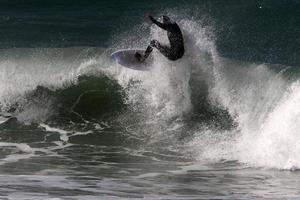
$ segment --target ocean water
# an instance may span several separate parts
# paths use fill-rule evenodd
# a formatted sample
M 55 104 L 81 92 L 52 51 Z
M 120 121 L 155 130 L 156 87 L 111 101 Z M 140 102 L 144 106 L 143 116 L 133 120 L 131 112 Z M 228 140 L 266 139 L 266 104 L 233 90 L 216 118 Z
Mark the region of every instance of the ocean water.
M 44 0 L 2 0 L 0 4 L 0 156 L 0 199 L 9 200 L 157 199 L 300 199 L 300 37 L 300 2 L 296 0 L 225 1 L 209 0 L 148 1 Z M 150 71 L 135 71 L 116 64 L 110 57 L 111 52 L 124 48 L 146 48 L 150 40 L 155 38 L 164 43 L 169 42 L 165 32 L 147 23 L 143 17 L 145 13 L 151 13 L 156 17 L 167 14 L 178 23 L 183 32 L 186 52 L 183 58 L 175 62 L 167 60 L 155 50 Z

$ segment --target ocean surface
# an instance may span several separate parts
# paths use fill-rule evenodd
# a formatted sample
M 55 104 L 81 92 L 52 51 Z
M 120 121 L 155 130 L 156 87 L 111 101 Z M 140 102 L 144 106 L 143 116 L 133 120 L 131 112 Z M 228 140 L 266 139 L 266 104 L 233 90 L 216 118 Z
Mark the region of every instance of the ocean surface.
M 68 200 L 123 199 L 300 199 L 300 0 L 255 0 L 251 1 L 237 0 L 226 1 L 214 0 L 154 0 L 150 1 L 142 0 L 0 0 L 0 200 Z M 138 71 L 125 68 L 115 63 L 110 56 L 116 50 L 127 48 L 146 48 L 152 38 L 167 44 L 168 40 L 165 32 L 144 19 L 145 13 L 151 13 L 156 19 L 165 14 L 177 22 L 183 32 L 186 52 L 183 58 L 175 62 L 170 61 L 154 50 L 150 71 Z

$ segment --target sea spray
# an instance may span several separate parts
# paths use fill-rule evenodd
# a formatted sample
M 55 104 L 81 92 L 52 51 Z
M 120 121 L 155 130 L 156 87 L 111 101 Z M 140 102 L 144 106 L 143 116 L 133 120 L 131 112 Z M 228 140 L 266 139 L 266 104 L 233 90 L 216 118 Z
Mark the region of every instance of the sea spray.
M 264 121 L 256 132 L 251 135 L 246 135 L 242 137 L 238 144 L 238 149 L 241 149 L 239 157 L 241 161 L 256 166 L 261 166 L 278 168 L 283 169 L 298 169 L 300 166 L 299 156 L 300 152 L 299 146 L 300 142 L 299 131 L 300 133 L 300 103 L 300 88 L 299 81 L 297 81 L 288 87 L 274 109 L 270 112 L 269 112 Z
M 297 84 L 291 88 L 292 82 L 288 76 L 283 76 L 283 71 L 288 70 L 285 66 L 280 70 L 273 70 L 273 66 L 269 64 L 263 64 L 249 63 L 226 59 L 219 56 L 216 47 L 214 34 L 198 20 L 182 19 L 178 21 L 183 30 L 186 48 L 186 53 L 184 58 L 175 62 L 169 61 L 154 49 L 154 59 L 151 70 L 146 73 L 123 68 L 110 60 L 109 53 L 114 49 L 108 49 L 103 53 L 82 58 L 81 54 L 89 54 L 89 50 L 69 54 L 77 59 L 50 61 L 53 55 L 49 51 L 45 57 L 34 51 L 31 58 L 6 59 L 2 60 L 1 97 L 1 107 L 2 111 L 9 111 L 17 102 L 17 106 L 22 105 L 15 117 L 24 122 L 44 122 L 52 115 L 53 107 L 51 97 L 41 95 L 36 98 L 37 104 L 27 97 L 28 92 L 36 91 L 38 85 L 53 90 L 64 90 L 77 84 L 78 78 L 84 74 L 88 77 L 104 75 L 110 79 L 117 81 L 124 93 L 122 101 L 127 106 L 125 111 L 116 116 L 115 121 L 122 119 L 132 133 L 140 139 L 151 138 L 154 148 L 156 142 L 163 141 L 170 146 L 177 145 L 178 139 L 187 135 L 192 138 L 187 144 L 194 153 L 194 157 L 199 160 L 236 160 L 240 162 L 256 166 L 286 168 L 297 168 L 299 164 L 295 156 L 297 149 L 291 150 L 287 146 L 295 146 L 290 138 L 281 144 L 271 145 L 275 141 L 265 138 L 283 138 L 291 134 L 292 139 L 296 128 L 284 128 L 284 124 L 276 123 L 278 130 L 286 130 L 278 132 L 270 131 L 275 113 L 272 118 L 270 114 L 276 112 L 281 106 L 283 99 L 295 98 L 290 91 L 297 91 Z M 216 126 L 217 122 L 189 121 L 191 114 L 208 116 L 201 110 L 194 110 L 195 99 L 191 90 L 191 78 L 193 84 L 204 83 L 207 88 L 207 96 L 198 100 L 207 102 L 207 106 L 217 110 L 225 110 L 233 121 L 229 129 Z M 163 43 L 168 43 L 165 32 L 152 26 L 150 35 L 140 43 L 134 42 L 127 47 L 134 48 L 147 45 L 145 41 L 157 38 Z M 263 146 L 270 146 L 271 153 L 264 155 L 267 151 L 262 150 Z M 100 95 L 108 95 L 119 91 L 106 91 Z M 280 154 L 275 150 L 279 145 L 284 153 Z M 293 111 L 286 109 L 287 115 Z M 171 137 L 176 135 L 181 137 Z M 263 140 L 265 145 L 261 145 Z M 280 165 L 276 160 L 280 160 Z

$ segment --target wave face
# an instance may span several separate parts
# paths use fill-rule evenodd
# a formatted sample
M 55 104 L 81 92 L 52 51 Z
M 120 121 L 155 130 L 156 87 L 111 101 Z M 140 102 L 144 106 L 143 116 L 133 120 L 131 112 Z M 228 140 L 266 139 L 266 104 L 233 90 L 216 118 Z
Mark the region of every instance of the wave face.
M 118 48 L 124 46 L 131 48 L 139 47 L 152 38 L 159 38 L 164 42 L 168 42 L 164 32 L 152 27 L 150 36 L 139 43 L 133 43 L 127 41 L 135 41 L 131 33 L 145 31 L 143 26 L 137 27 L 129 32 L 125 40 L 121 40 L 113 45 L 111 49 L 87 48 L 41 49 L 21 49 L 3 50 L 1 61 L 1 113 L 9 113 L 19 121 L 25 123 L 42 123 L 55 124 L 60 127 L 66 128 L 66 124 L 102 120 L 122 127 L 132 123 L 130 131 L 135 132 L 140 137 L 146 137 L 154 144 L 168 141 L 171 145 L 177 145 L 178 138 L 184 138 L 182 145 L 198 159 L 219 160 L 232 160 L 258 167 L 266 167 L 284 169 L 294 169 L 299 167 L 299 160 L 297 156 L 300 151 L 297 147 L 299 127 L 299 80 L 297 68 L 291 68 L 279 65 L 258 64 L 226 59 L 219 56 L 215 43 L 214 36 L 211 28 L 203 26 L 202 21 L 196 21 L 188 19 L 178 20 L 184 32 L 187 49 L 185 58 L 175 62 L 168 61 L 158 53 L 154 53 L 154 59 L 151 72 L 144 73 L 127 69 L 118 66 L 110 60 L 109 53 Z
M 8 178 L 17 183 L 22 180 L 25 190 L 18 191 L 19 187 L 10 188 L 1 182 L 0 186 L 29 198 L 31 194 L 26 191 L 36 191 L 37 187 L 52 190 L 44 198 L 55 198 L 51 193 L 60 195 L 73 194 L 67 197 L 73 198 L 74 188 L 81 188 L 78 192 L 79 200 L 82 196 L 99 197 L 116 196 L 122 198 L 144 198 L 146 193 L 151 198 L 165 197 L 169 199 L 184 198 L 199 198 L 198 194 L 204 198 L 221 198 L 225 196 L 232 199 L 266 197 L 275 197 L 294 194 L 299 196 L 296 180 L 281 174 L 279 178 L 269 171 L 299 170 L 300 166 L 299 154 L 300 110 L 300 70 L 299 63 L 293 61 L 293 66 L 263 62 L 257 62 L 233 56 L 224 57 L 224 49 L 219 41 L 224 39 L 217 31 L 218 25 L 212 18 L 195 16 L 170 8 L 166 13 L 180 25 L 183 31 L 186 50 L 185 56 L 177 61 L 169 61 L 155 49 L 150 71 L 144 72 L 132 70 L 116 64 L 110 57 L 111 53 L 122 48 L 145 48 L 151 39 L 155 38 L 164 43 L 169 43 L 164 30 L 142 23 L 130 28 L 125 32 L 112 36 L 111 43 L 107 47 L 23 48 L 0 49 L 0 134 L 0 171 L 10 174 Z M 255 186 L 257 190 L 264 188 L 260 195 L 250 189 Z M 288 189 L 281 189 L 288 179 Z M 15 175 L 26 173 L 30 175 L 21 177 Z M 60 189 L 47 186 L 55 184 Z M 246 172 L 249 177 L 239 171 Z M 228 188 L 233 191 L 229 194 Z

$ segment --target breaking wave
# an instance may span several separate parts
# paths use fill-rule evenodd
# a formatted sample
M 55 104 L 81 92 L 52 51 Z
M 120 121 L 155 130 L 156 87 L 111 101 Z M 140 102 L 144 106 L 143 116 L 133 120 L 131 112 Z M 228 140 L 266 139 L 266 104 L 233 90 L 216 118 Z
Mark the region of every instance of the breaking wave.
M 215 44 L 215 37 L 211 28 L 201 21 L 190 19 L 177 19 L 184 32 L 187 52 L 184 58 L 175 62 L 169 61 L 155 51 L 151 70 L 147 72 L 136 71 L 119 66 L 110 59 L 110 53 L 123 47 L 130 48 L 145 48 L 151 38 L 158 38 L 163 42 L 167 42 L 165 32 L 152 27 L 148 38 L 141 38 L 148 33 L 143 24 L 118 37 L 109 49 L 87 47 L 52 49 L 17 49 L 1 50 L 0 65 L 1 74 L 0 83 L 0 108 L 3 117 L 13 118 L 24 124 L 36 123 L 49 131 L 53 130 L 52 125 L 71 129 L 66 125 L 97 121 L 119 126 L 139 139 L 146 138 L 149 146 L 165 145 L 179 148 L 198 162 L 235 161 L 249 166 L 285 169 L 298 169 L 300 165 L 299 155 L 300 107 L 300 91 L 299 70 L 286 66 L 244 62 L 220 57 Z M 25 144 L 12 144 L 22 150 L 30 149 Z M 67 133 L 62 135 L 61 140 L 66 142 Z M 0 145 L 7 146 L 7 142 Z

